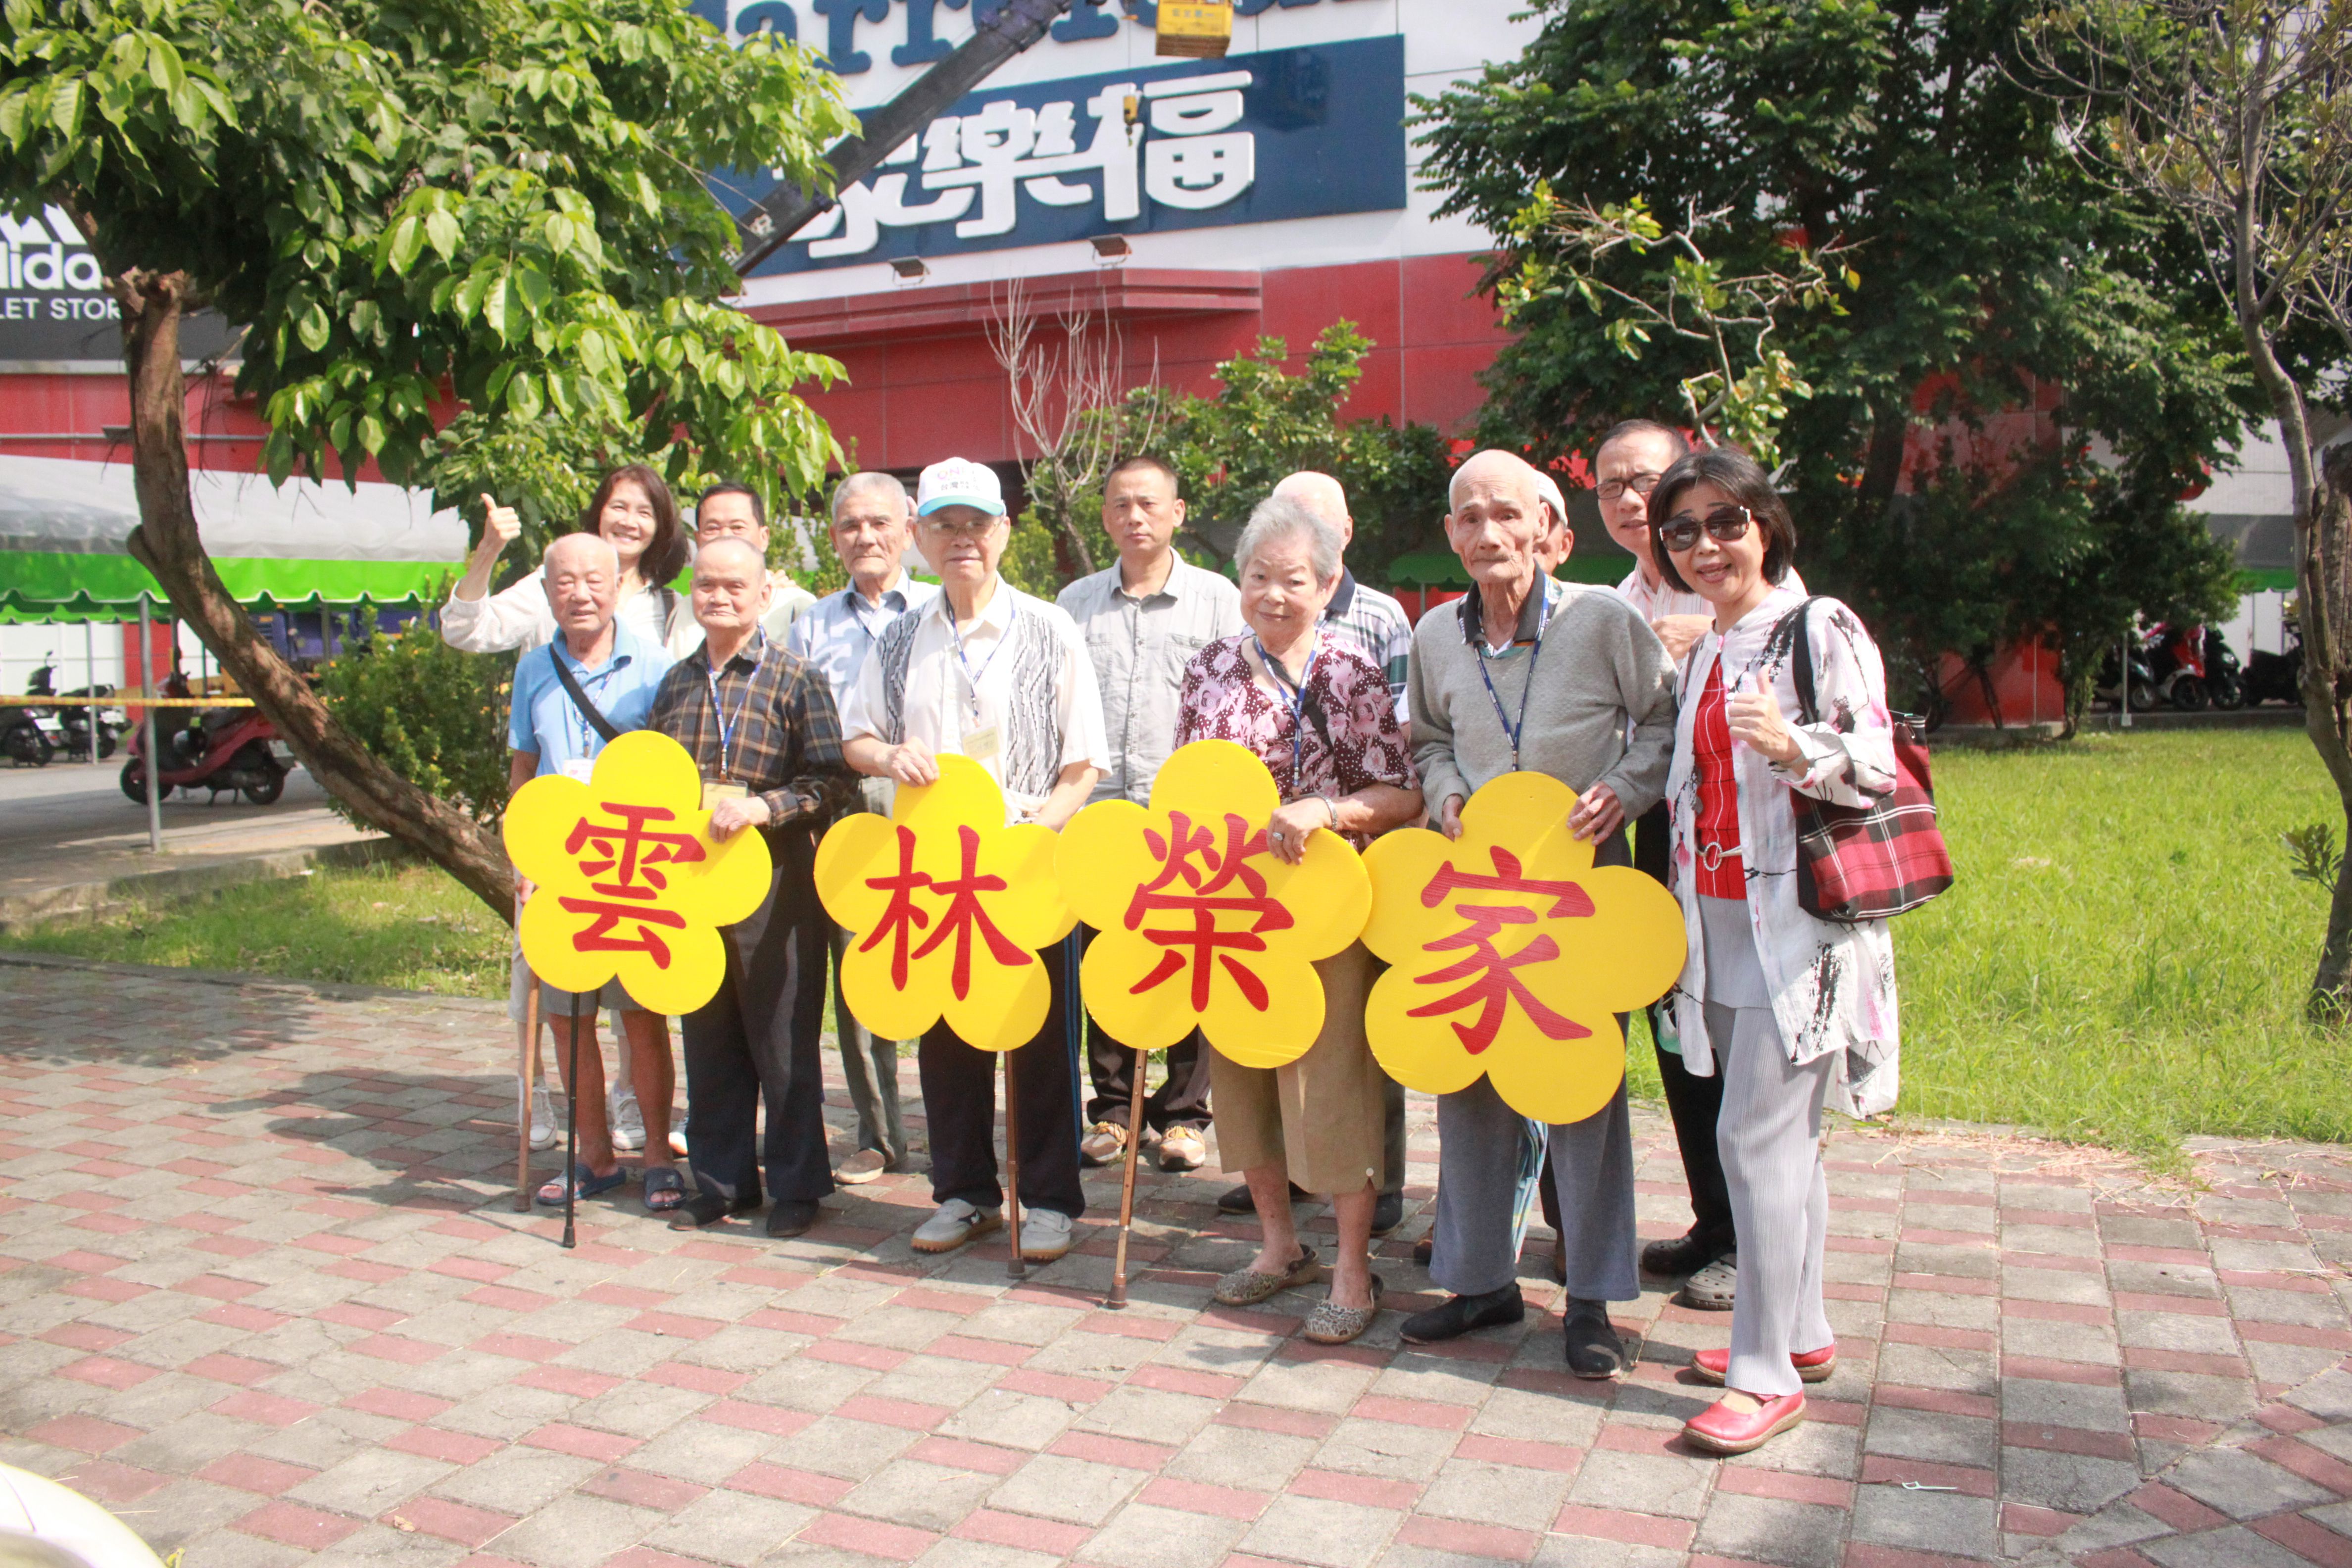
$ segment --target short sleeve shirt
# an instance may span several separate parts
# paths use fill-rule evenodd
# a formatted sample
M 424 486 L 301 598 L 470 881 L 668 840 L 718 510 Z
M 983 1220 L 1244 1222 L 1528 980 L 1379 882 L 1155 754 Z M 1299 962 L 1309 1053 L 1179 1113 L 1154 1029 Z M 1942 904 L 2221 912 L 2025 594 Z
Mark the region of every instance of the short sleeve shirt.
M 1188 664 L 1206 645 L 1243 630 L 1237 587 L 1222 575 L 1177 559 L 1160 590 L 1138 597 L 1122 588 L 1118 565 L 1068 584 L 1056 600 L 1082 633 L 1099 683 L 1110 763 L 1095 788 L 1094 800 L 1122 798 L 1147 805 L 1153 780 L 1173 748 L 1180 693 Z
M 513 752 L 537 754 L 539 775 L 575 771 L 572 764 L 590 763 L 606 743 L 567 693 L 551 661 L 561 658 L 587 697 L 618 731 L 646 728 L 656 693 L 673 661 L 658 647 L 649 645 L 625 622 L 615 621 L 614 647 L 602 665 L 588 669 L 571 655 L 562 637 L 524 654 L 518 662 L 512 687 L 509 742 Z
M 1378 783 L 1412 790 L 1418 783 L 1408 740 L 1388 692 L 1385 675 L 1326 628 L 1318 636 L 1316 656 L 1303 685 L 1297 724 L 1287 696 L 1277 697 L 1256 677 L 1244 650 L 1251 640 L 1246 634 L 1220 640 L 1195 656 L 1186 671 L 1175 739 L 1179 746 L 1201 739 L 1226 739 L 1245 746 L 1265 763 L 1286 802 L 1321 793 L 1344 796 Z M 1370 835 L 1346 834 L 1359 850 L 1370 843 Z

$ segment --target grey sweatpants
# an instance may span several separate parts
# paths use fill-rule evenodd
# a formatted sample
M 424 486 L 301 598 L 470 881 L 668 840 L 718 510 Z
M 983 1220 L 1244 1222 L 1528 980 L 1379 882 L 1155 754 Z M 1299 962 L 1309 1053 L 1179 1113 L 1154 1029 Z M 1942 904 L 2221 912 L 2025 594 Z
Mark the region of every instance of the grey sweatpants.
M 1724 1092 L 1716 1134 L 1739 1241 L 1727 1384 L 1751 1394 L 1776 1396 L 1800 1392 L 1801 1384 L 1789 1357 L 1829 1345 L 1835 1338 L 1825 1315 L 1822 1287 L 1828 1197 L 1820 1144 L 1822 1105 L 1835 1059 L 1826 1055 L 1802 1066 L 1792 1066 L 1769 1007 L 1731 1006 L 1709 1001 L 1704 1014 Z
M 1472 1296 L 1501 1289 L 1517 1276 L 1513 1209 L 1526 1119 L 1505 1103 L 1483 1076 L 1465 1089 L 1438 1097 L 1440 1170 L 1431 1277 L 1449 1293 Z M 1549 1147 L 1561 1217 L 1569 1295 L 1584 1300 L 1631 1300 L 1640 1295 L 1636 1264 L 1633 1170 L 1626 1096 L 1622 1084 L 1610 1103 L 1583 1121 L 1549 1128 Z
M 841 992 L 841 963 L 852 934 L 838 925 L 831 925 L 829 937 L 836 1037 L 844 1074 L 856 1119 L 856 1149 L 873 1149 L 883 1153 L 891 1171 L 903 1168 L 908 1156 L 908 1142 L 898 1100 L 898 1064 L 899 1041 L 877 1039 L 852 1014 Z

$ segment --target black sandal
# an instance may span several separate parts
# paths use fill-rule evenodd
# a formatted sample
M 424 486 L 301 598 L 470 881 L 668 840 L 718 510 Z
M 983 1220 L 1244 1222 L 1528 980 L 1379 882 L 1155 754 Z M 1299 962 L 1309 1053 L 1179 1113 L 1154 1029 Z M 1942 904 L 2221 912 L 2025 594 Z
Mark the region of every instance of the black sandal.
M 657 1167 L 645 1171 L 642 1183 L 644 1205 L 648 1213 L 658 1215 L 675 1212 L 687 1201 L 683 1180 L 675 1167 Z

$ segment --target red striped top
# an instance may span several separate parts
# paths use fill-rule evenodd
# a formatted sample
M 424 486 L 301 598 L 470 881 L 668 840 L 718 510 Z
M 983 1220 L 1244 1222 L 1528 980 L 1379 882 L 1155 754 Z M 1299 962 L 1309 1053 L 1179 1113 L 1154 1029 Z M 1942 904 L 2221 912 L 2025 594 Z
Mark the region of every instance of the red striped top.
M 1696 865 L 1696 889 L 1702 896 L 1742 900 L 1746 897 L 1745 861 L 1736 853 L 1740 844 L 1732 739 L 1728 728 L 1720 660 L 1713 668 L 1699 700 L 1693 731 L 1694 759 L 1698 795 L 1694 850 Z

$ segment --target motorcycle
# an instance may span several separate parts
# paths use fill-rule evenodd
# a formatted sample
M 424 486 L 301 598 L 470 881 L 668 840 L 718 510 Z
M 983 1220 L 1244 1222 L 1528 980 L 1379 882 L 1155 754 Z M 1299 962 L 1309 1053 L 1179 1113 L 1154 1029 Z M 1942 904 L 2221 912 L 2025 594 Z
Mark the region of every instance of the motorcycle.
M 98 747 L 96 761 L 110 758 L 117 749 L 118 737 L 128 726 L 95 705 L 64 705 L 56 714 L 63 748 L 71 761 L 91 762 L 93 734 Z M 54 654 L 33 675 L 27 686 L 28 694 L 69 697 L 112 697 L 116 689 L 104 684 L 58 692 L 54 686 Z
M 2200 711 L 2211 702 L 2202 644 L 2206 629 L 2200 626 L 2153 628 L 2154 644 L 2149 657 L 2158 697 L 2182 711 Z
M 2207 670 L 2207 683 L 2213 706 L 2220 710 L 2236 710 L 2248 705 L 2240 661 L 2219 628 L 2207 628 L 2204 639 L 2204 653 Z
M 271 743 L 278 738 L 272 723 L 256 709 L 205 709 L 185 727 L 165 734 L 159 727 L 157 742 L 165 754 L 156 777 L 158 800 L 174 790 L 241 793 L 252 804 L 267 805 L 279 799 L 289 770 L 277 758 Z M 147 776 L 142 736 L 135 731 L 129 742 L 130 757 L 119 776 L 123 794 L 136 803 L 146 802 Z
M 56 742 L 43 728 L 36 710 L 27 707 L 12 705 L 0 708 L 0 755 L 4 755 L 15 765 L 47 766 L 57 750 Z
M 2303 652 L 2298 631 L 2290 624 L 2287 629 L 2288 646 L 2284 654 L 2255 650 L 2246 663 L 2242 680 L 2245 700 L 2250 706 L 2273 700 L 2299 707 L 2304 701 L 2300 683 Z
M 2135 713 L 2148 712 L 2157 705 L 2157 690 L 2145 646 L 2136 641 L 2130 649 L 2128 696 L 2130 710 Z M 2117 655 L 2112 651 L 2107 654 L 2095 682 L 2095 694 L 2096 699 L 2113 702 L 2121 709 L 2123 688 L 2117 667 Z

